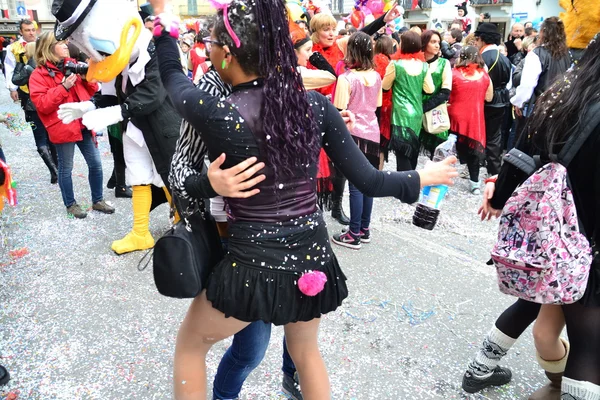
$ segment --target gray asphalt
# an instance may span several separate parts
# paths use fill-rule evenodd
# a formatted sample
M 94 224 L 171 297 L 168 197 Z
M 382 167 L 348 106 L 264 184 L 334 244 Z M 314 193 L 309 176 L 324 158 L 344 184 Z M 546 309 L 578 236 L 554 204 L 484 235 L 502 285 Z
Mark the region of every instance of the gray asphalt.
M 114 191 L 106 190 L 106 198 L 118 209 L 113 216 L 91 212 L 86 220 L 68 219 L 57 186 L 49 184 L 49 175 L 37 153 L 31 131 L 16 135 L 1 125 L 0 139 L 18 186 L 19 205 L 14 209 L 8 207 L 0 218 L 0 362 L 11 371 L 12 381 L 0 389 L 0 398 L 18 399 L 171 399 L 170 382 L 175 335 L 190 301 L 164 298 L 155 289 L 150 268 L 140 273 L 136 268 L 143 253 L 115 256 L 110 250 L 110 243 L 128 233 L 132 219 L 130 200 L 114 198 Z M 495 238 L 496 222 L 479 223 L 476 212 L 480 199 L 468 193 L 467 180 L 458 181 L 443 207 L 440 223 L 432 233 L 410 225 L 414 207 L 391 199 L 376 199 L 372 224 L 373 240 L 358 251 L 335 247 L 336 253 L 349 280 L 350 295 L 341 308 L 323 318 L 319 342 L 330 374 L 334 399 L 522 399 L 546 382 L 536 362 L 530 329 L 520 339 L 501 364 L 512 369 L 514 377 L 510 385 L 469 396 L 461 390 L 462 374 L 494 320 L 514 300 L 498 292 L 494 269 L 485 265 Z M 282 328 L 275 328 L 265 360 L 249 377 L 241 395 L 241 399 L 284 399 L 280 391 Z M 76 196 L 80 203 L 90 206 L 86 164 L 77 153 L 73 175 Z M 168 209 L 163 205 L 152 213 L 151 229 L 156 239 L 168 228 Z M 99 142 L 106 182 L 112 170 L 112 159 L 106 136 Z M 209 380 L 215 374 L 217 363 L 230 341 L 217 344 L 209 357 Z M 0 89 L 0 113 L 19 111 L 4 89 Z M 330 234 L 343 228 L 327 216 Z M 9 255 L 24 248 L 29 253 L 22 257 Z M 346 195 L 344 208 L 349 211 Z

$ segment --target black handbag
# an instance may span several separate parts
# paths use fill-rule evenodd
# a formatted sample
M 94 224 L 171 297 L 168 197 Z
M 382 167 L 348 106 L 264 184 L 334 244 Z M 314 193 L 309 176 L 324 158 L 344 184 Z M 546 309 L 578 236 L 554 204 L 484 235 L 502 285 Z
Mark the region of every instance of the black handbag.
M 21 60 L 16 63 L 11 80 L 13 84 L 20 87 L 28 84 L 31 73 L 34 71 L 35 67 L 30 64 L 32 63 L 23 63 L 22 56 L 21 54 L 20 59 Z
M 205 287 L 209 276 L 214 266 L 223 259 L 224 253 L 214 219 L 205 206 L 190 213 L 185 212 L 180 221 L 174 225 L 160 238 L 156 242 L 152 254 L 154 280 L 159 293 L 167 297 L 180 298 L 196 298 Z

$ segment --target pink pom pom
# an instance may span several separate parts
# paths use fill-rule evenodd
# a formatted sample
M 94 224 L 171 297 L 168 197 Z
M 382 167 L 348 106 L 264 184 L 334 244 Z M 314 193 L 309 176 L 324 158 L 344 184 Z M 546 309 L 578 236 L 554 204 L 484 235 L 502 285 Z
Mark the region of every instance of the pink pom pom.
M 319 271 L 310 271 L 310 272 L 303 274 L 298 281 L 298 286 L 300 291 L 304 294 L 308 296 L 314 296 L 321 292 L 324 288 L 325 284 L 327 281 L 327 276 L 323 272 Z

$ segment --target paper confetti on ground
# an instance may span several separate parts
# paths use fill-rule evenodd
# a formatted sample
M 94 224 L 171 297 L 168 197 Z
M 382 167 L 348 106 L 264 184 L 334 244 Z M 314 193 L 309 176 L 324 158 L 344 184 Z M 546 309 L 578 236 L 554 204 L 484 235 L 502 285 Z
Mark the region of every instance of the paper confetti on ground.
M 9 114 L 5 114 L 6 120 L 4 122 L 8 128 L 14 135 L 19 136 L 24 132 L 28 131 L 31 127 L 30 123 L 26 121 L 17 114 L 11 113 L 7 113 Z
M 11 250 L 9 253 L 10 257 L 13 259 L 19 259 L 23 257 L 28 254 L 29 254 L 29 250 L 26 248 L 21 248 L 19 249 Z

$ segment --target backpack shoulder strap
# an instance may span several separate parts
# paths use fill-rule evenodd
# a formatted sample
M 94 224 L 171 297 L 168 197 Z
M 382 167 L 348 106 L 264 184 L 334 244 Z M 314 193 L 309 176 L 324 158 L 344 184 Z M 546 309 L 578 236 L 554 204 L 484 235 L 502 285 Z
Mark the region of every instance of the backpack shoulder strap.
M 600 124 L 600 103 L 592 103 L 587 110 L 583 117 L 585 122 L 579 134 L 571 136 L 571 138 L 567 141 L 558 155 L 558 159 L 563 166 L 568 167 L 568 166 L 598 125 Z
M 504 156 L 504 161 L 514 166 L 529 176 L 542 166 L 540 157 L 532 157 L 520 150 L 513 148 Z

